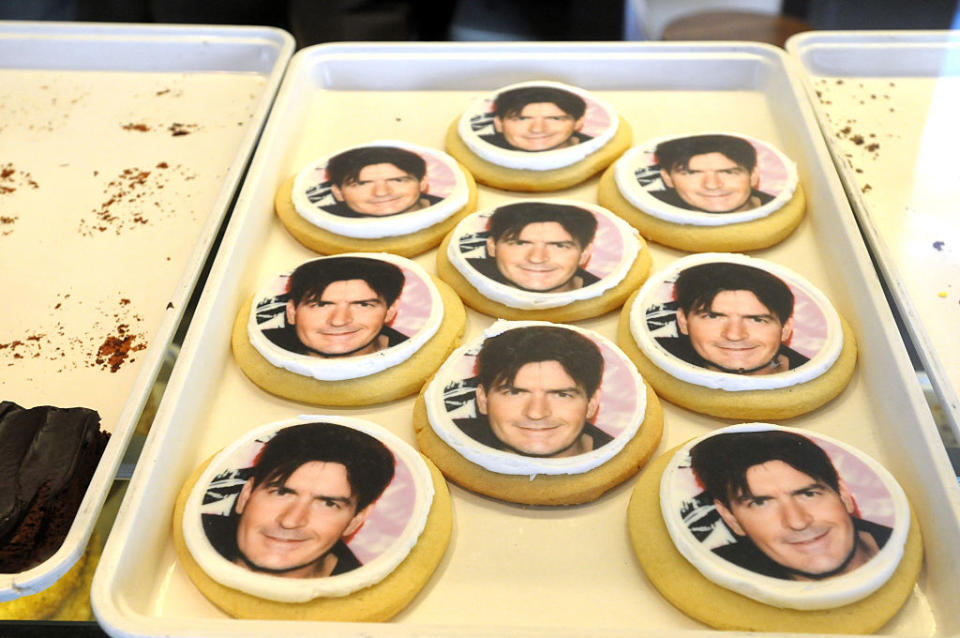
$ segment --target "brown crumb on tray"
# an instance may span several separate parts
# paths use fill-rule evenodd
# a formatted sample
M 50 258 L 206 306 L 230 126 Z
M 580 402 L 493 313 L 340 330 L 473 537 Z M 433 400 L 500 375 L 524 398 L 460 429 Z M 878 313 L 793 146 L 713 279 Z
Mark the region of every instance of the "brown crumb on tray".
M 108 369 L 112 373 L 117 372 L 128 359 L 132 353 L 143 350 L 147 347 L 145 343 L 137 343 L 138 336 L 129 333 L 129 325 L 121 324 L 116 327 L 116 334 L 109 335 L 104 339 L 97 352 L 96 364 L 104 369 Z
M 179 165 L 172 168 L 165 160 L 156 164 L 154 169 L 146 170 L 136 167 L 124 169 L 105 186 L 103 194 L 104 199 L 98 208 L 91 210 L 89 215 L 81 218 L 78 231 L 83 237 L 111 231 L 118 235 L 123 231 L 138 225 L 149 225 L 157 214 L 172 216 L 177 212 L 164 205 L 165 199 L 161 198 L 162 191 L 170 184 L 172 179 L 179 178 L 186 181 L 194 179 L 195 175 L 186 171 Z
M 129 123 L 122 126 L 123 130 L 130 130 L 142 132 L 146 132 L 150 131 L 150 127 L 143 123 Z
M 187 124 L 174 122 L 168 128 L 172 136 L 185 136 L 198 129 L 198 124 Z
M 0 195 L 8 194 L 14 192 L 19 188 L 28 187 L 32 189 L 36 189 L 40 186 L 32 177 L 29 172 L 19 170 L 11 163 L 0 164 Z
M 95 315 L 102 318 L 89 325 L 82 326 L 69 323 L 70 317 L 84 304 L 82 299 L 72 300 L 70 294 L 57 294 L 57 301 L 51 308 L 46 318 L 41 318 L 40 326 L 20 335 L 0 343 L 0 366 L 12 367 L 27 359 L 41 359 L 57 362 L 56 373 L 90 367 L 113 373 L 118 372 L 123 365 L 135 361 L 133 354 L 148 348 L 148 338 L 138 329 L 143 323 L 143 317 L 131 310 L 131 301 L 123 296 L 118 301 L 97 303 Z

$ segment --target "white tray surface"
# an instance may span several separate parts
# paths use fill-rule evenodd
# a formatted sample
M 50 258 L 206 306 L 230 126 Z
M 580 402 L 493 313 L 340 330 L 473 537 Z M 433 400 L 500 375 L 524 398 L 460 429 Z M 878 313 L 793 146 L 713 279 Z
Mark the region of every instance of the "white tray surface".
M 44 404 L 88 407 L 99 411 L 102 427 L 113 435 L 68 538 L 56 556 L 22 575 L 0 575 L 0 600 L 45 587 L 69 567 L 82 550 L 152 384 L 266 116 L 293 42 L 277 30 L 237 29 L 192 31 L 188 28 L 58 25 L 0 22 L 0 271 L 5 272 L 0 288 L 9 309 L 0 315 L 0 397 L 28 407 Z M 110 359 L 110 340 L 128 341 L 129 351 Z M 176 59 L 189 48 L 194 64 L 176 71 Z M 232 64 L 220 47 L 243 53 Z M 151 45 L 135 52 L 137 40 Z M 192 70 L 202 60 L 208 68 Z
M 203 598 L 177 563 L 169 530 L 174 499 L 187 473 L 229 441 L 260 423 L 306 413 L 349 414 L 371 419 L 412 442 L 411 398 L 369 408 L 324 410 L 272 397 L 247 381 L 228 350 L 230 328 L 237 309 L 266 278 L 314 255 L 291 238 L 272 214 L 272 197 L 279 184 L 308 160 L 342 147 L 377 138 L 405 139 L 442 149 L 445 128 L 476 95 L 520 79 L 554 79 L 588 88 L 613 104 L 634 128 L 635 140 L 709 129 L 738 131 L 772 142 L 798 162 L 812 212 L 792 238 L 756 255 L 790 266 L 821 287 L 853 325 L 863 345 L 862 356 L 851 385 L 830 405 L 787 424 L 833 435 L 875 456 L 900 479 L 921 519 L 928 547 L 952 553 L 954 545 L 936 542 L 957 533 L 957 489 L 937 435 L 827 155 L 797 82 L 784 74 L 781 55 L 763 46 L 587 45 L 500 45 L 496 48 L 416 45 L 361 49 L 344 44 L 314 48 L 295 56 L 191 327 L 146 448 L 93 588 L 94 604 L 103 625 L 116 635 L 298 635 L 314 625 L 241 621 L 228 618 Z M 451 485 L 456 526 L 448 553 L 428 586 L 394 622 L 380 625 L 329 624 L 324 635 L 558 635 L 659 633 L 664 636 L 705 629 L 665 602 L 641 573 L 627 538 L 625 512 L 634 479 L 592 503 L 568 508 L 523 507 L 483 498 Z M 882 633 L 901 635 L 939 635 L 959 629 L 949 610 L 959 592 L 954 572 L 940 559 L 929 563 L 910 601 Z M 660 452 L 727 423 L 665 404 L 665 435 Z M 530 196 L 480 187 L 481 208 Z M 596 202 L 597 179 L 553 195 Z M 577 323 L 614 338 L 617 313 Z M 656 271 L 683 253 L 651 244 Z M 468 339 L 477 335 L 492 319 L 468 310 Z M 435 250 L 416 260 L 433 273 Z
M 815 33 L 798 35 L 789 46 L 806 70 L 805 79 L 820 122 L 865 233 L 953 429 L 954 436 L 960 439 L 960 340 L 955 333 L 960 321 L 960 217 L 957 213 L 960 186 L 955 147 L 960 131 L 955 114 L 960 110 L 960 34 L 946 32 Z

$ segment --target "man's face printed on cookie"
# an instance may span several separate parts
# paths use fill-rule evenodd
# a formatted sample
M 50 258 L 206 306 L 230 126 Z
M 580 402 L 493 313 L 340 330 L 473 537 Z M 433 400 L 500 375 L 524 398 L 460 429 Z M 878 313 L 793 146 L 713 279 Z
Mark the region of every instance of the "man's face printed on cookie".
M 494 126 L 497 132 L 502 134 L 508 143 L 515 148 L 527 151 L 543 151 L 570 145 L 573 134 L 583 126 L 583 118 L 576 119 L 552 102 L 539 102 L 526 104 L 519 112 L 494 118 Z
M 541 292 L 563 292 L 583 286 L 575 277 L 576 272 L 589 261 L 593 244 L 583 247 L 559 222 L 535 222 L 526 225 L 519 234 L 511 238 L 502 237 L 496 242 L 491 238 L 487 238 L 487 249 L 489 256 L 495 259 L 499 271 L 508 281 L 521 288 Z
M 731 494 L 729 510 L 718 499 L 714 505 L 734 534 L 747 537 L 769 558 L 792 572 L 795 580 L 845 573 L 864 563 L 879 550 L 871 537 L 865 533 L 858 537 L 852 519 L 854 511 L 853 500 L 842 481 L 839 485 L 839 491 L 780 460 L 771 460 L 749 468 L 745 475 L 750 494 Z
M 385 324 L 393 320 L 397 311 L 396 302 L 390 306 L 362 279 L 333 281 L 324 290 L 320 299 L 314 299 L 296 304 L 291 300 L 287 302 L 286 311 L 287 323 L 293 327 L 300 342 L 311 350 L 313 356 L 355 356 L 379 351 L 386 346 L 386 338 L 380 334 Z
M 760 205 L 759 199 L 750 196 L 759 183 L 759 174 L 756 168 L 751 171 L 718 151 L 691 156 L 686 165 L 676 164 L 668 170 L 661 168 L 661 176 L 667 187 L 675 189 L 680 198 L 693 207 L 707 212 L 720 213 L 750 210 Z
M 237 498 L 236 510 L 239 515 L 236 540 L 240 555 L 238 563 L 252 569 L 295 578 L 327 577 L 336 565 L 336 558 L 328 553 L 338 541 L 356 531 L 365 520 L 370 508 L 356 512 L 357 501 L 347 477 L 346 467 L 342 463 L 311 461 L 299 466 L 284 483 L 264 481 L 254 489 L 252 478 L 247 481 Z
M 600 405 L 597 391 L 591 397 L 567 372 L 558 361 L 530 362 L 520 367 L 512 381 L 498 380 L 488 392 L 480 385 L 477 389 L 478 412 L 487 416 L 492 431 L 498 440 L 519 453 L 530 456 L 551 457 L 567 457 L 590 451 L 589 444 L 582 435 L 586 422 L 594 418 Z
M 356 180 L 347 180 L 341 185 L 332 185 L 331 190 L 338 201 L 345 202 L 348 207 L 355 212 L 375 216 L 382 216 L 417 210 L 427 205 L 420 201 L 421 193 L 427 190 L 427 179 L 420 180 L 391 163 L 370 164 L 360 170 Z
M 709 307 L 693 309 L 687 314 L 681 309 L 677 309 L 677 324 L 681 333 L 689 336 L 692 347 L 703 359 L 721 369 L 736 371 L 742 370 L 757 375 L 774 373 L 781 370 L 778 351 L 782 343 L 791 337 L 793 322 L 792 317 L 782 324 L 774 313 L 761 302 L 753 292 L 746 290 L 726 290 L 717 293 Z

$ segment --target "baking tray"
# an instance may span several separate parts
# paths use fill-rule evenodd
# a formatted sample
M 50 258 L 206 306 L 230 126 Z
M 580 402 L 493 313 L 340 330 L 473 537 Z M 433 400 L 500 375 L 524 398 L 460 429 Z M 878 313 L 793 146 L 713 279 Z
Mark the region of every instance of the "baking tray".
M 864 235 L 942 407 L 954 441 L 960 440 L 960 342 L 955 330 L 960 323 L 960 221 L 955 204 L 960 196 L 960 178 L 955 163 L 956 114 L 960 109 L 960 31 L 869 31 L 865 32 L 810 32 L 792 37 L 786 47 L 802 66 L 805 87 Z
M 792 267 L 821 288 L 850 321 L 863 351 L 851 384 L 828 406 L 785 423 L 838 437 L 876 457 L 898 477 L 917 510 L 928 548 L 936 548 L 911 599 L 883 631 L 903 635 L 945 635 L 959 631 L 960 621 L 953 611 L 960 589 L 955 568 L 960 530 L 958 488 L 917 380 L 809 106 L 783 50 L 754 44 L 606 43 L 414 44 L 326 44 L 303 50 L 293 58 L 214 263 L 93 585 L 92 600 L 102 627 L 116 636 L 296 636 L 318 631 L 330 636 L 448 636 L 697 635 L 705 628 L 668 604 L 646 580 L 631 550 L 626 527 L 626 506 L 635 481 L 630 480 L 590 504 L 565 508 L 525 507 L 481 497 L 452 485 L 454 532 L 448 552 L 428 585 L 392 623 L 372 624 L 245 621 L 227 617 L 198 593 L 177 561 L 169 530 L 175 497 L 188 473 L 223 446 L 258 424 L 302 414 L 346 414 L 371 419 L 412 443 L 412 398 L 364 408 L 327 410 L 272 397 L 247 381 L 232 358 L 228 339 L 236 312 L 263 281 L 313 255 L 286 232 L 272 211 L 276 187 L 312 158 L 371 139 L 404 139 L 441 149 L 447 126 L 473 98 L 511 83 L 540 78 L 586 87 L 613 104 L 634 129 L 636 140 L 699 130 L 739 131 L 774 143 L 797 162 L 811 212 L 791 238 L 756 255 Z M 660 452 L 728 422 L 665 404 L 665 433 Z M 480 187 L 480 208 L 533 196 Z M 553 196 L 596 202 L 597 177 Z M 617 312 L 576 323 L 614 338 Z M 655 271 L 684 253 L 651 244 Z M 469 310 L 467 338 L 474 338 L 493 320 Z M 434 273 L 434 250 L 415 259 Z
M 0 316 L 0 397 L 25 405 L 86 406 L 97 410 L 112 436 L 65 542 L 55 555 L 37 567 L 21 573 L 0 575 L 0 601 L 44 589 L 65 572 L 82 552 L 169 345 L 235 193 L 294 47 L 290 34 L 271 28 L 191 27 L 3 22 L 0 26 L 0 268 L 4 275 L 0 287 L 7 308 Z

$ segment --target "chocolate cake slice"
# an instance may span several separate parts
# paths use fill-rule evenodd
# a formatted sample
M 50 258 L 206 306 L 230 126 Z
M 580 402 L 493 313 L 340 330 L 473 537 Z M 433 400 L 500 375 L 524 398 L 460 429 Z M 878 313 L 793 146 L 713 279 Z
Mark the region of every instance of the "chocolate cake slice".
M 26 409 L 8 401 L 0 402 L 0 490 L 0 573 L 16 573 L 35 566 L 55 553 L 67 534 L 109 438 L 109 433 L 100 431 L 98 413 L 86 408 L 62 408 L 43 406 Z

